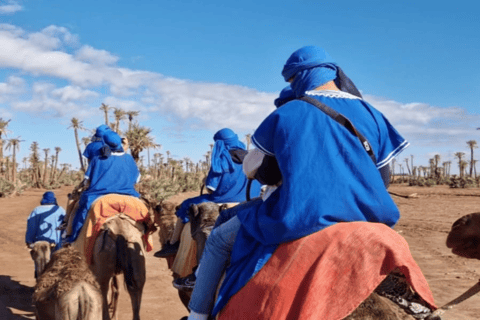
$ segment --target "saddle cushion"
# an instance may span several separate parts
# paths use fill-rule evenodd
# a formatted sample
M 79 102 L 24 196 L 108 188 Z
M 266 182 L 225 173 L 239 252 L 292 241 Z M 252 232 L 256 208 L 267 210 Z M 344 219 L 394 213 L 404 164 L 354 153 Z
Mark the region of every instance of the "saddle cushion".
M 94 245 L 97 237 L 100 232 L 105 221 L 109 218 L 122 213 L 133 219 L 134 221 L 141 222 L 150 223 L 151 219 L 149 215 L 148 209 L 142 201 L 138 198 L 130 196 L 115 194 L 110 194 L 98 198 L 92 205 L 90 209 L 86 220 L 79 236 L 73 245 L 76 248 L 81 252 L 84 252 L 87 263 L 91 265 Z M 153 249 L 151 233 L 147 233 L 143 237 L 147 253 Z
M 250 319 L 343 319 L 351 313 L 367 298 L 392 270 L 398 268 L 406 277 L 409 284 L 433 310 L 437 308 L 427 282 L 418 266 L 411 255 L 408 245 L 405 239 L 388 226 L 379 223 L 357 222 L 338 223 L 323 230 L 300 239 L 280 245 L 266 264 L 240 291 L 231 298 L 219 315 L 219 320 Z

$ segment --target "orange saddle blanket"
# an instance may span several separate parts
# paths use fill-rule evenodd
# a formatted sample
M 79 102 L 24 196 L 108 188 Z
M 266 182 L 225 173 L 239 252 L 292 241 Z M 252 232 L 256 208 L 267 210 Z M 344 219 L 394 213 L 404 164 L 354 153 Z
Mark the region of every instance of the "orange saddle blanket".
M 87 218 L 79 235 L 73 246 L 81 252 L 84 252 L 88 264 L 92 264 L 92 257 L 95 241 L 102 228 L 102 226 L 107 219 L 121 213 L 126 215 L 138 222 L 144 222 L 148 223 L 152 220 L 149 215 L 148 209 L 144 203 L 138 198 L 130 196 L 115 194 L 110 194 L 98 198 L 92 205 L 89 211 Z M 145 234 L 143 237 L 147 253 L 153 249 L 153 243 L 151 234 Z
M 339 223 L 309 236 L 280 245 L 266 264 L 243 288 L 232 297 L 217 318 L 221 320 L 266 319 L 300 319 L 304 320 L 331 319 L 343 319 L 351 313 L 367 298 L 392 270 L 398 268 L 405 275 L 410 286 L 429 304 L 432 309 L 436 309 L 433 297 L 427 282 L 418 266 L 411 255 L 408 245 L 404 238 L 387 226 L 379 223 L 352 222 L 350 223 Z

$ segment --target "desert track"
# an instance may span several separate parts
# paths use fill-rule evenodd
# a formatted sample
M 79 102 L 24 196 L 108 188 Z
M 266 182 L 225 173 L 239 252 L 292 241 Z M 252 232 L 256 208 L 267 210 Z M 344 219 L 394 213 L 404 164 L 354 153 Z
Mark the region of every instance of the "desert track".
M 446 187 L 421 188 L 394 185 L 389 190 L 404 195 L 418 193 L 418 198 L 404 198 L 392 196 L 400 209 L 402 216 L 395 228 L 409 243 L 412 254 L 424 273 L 431 287 L 437 305 L 443 305 L 465 291 L 480 279 L 480 261 L 464 259 L 453 255 L 445 246 L 445 240 L 451 225 L 456 219 L 465 214 L 480 211 L 480 189 L 471 189 L 459 190 Z M 0 320 L 33 319 L 33 308 L 31 304 L 31 295 L 34 285 L 33 264 L 28 252 L 24 247 L 24 238 L 26 219 L 33 208 L 38 205 L 41 196 L 45 190 L 27 190 L 21 197 L 0 199 Z M 176 290 L 171 285 L 172 277 L 165 260 L 154 258 L 152 252 L 147 255 L 147 281 L 143 296 L 141 316 L 145 320 L 177 320 L 188 314 L 177 296 Z M 480 319 L 480 296 L 476 296 L 460 305 L 445 315 L 443 319 L 468 320 Z M 122 290 L 120 298 L 120 307 L 119 320 L 131 319 L 131 308 L 128 294 Z M 67 193 L 72 189 L 65 187 L 55 191 L 60 205 L 65 206 Z M 176 195 L 172 200 L 177 201 L 198 193 Z M 158 237 L 154 243 L 158 245 Z

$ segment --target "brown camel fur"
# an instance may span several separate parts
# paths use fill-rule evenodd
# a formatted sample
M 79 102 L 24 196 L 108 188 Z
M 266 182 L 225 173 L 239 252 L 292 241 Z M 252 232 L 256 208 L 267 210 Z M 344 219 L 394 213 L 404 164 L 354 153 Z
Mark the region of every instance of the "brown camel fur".
M 38 241 L 28 246 L 30 250 L 30 254 L 34 262 L 35 268 L 35 278 L 37 278 L 43 273 L 46 266 L 51 258 L 51 250 L 56 246 L 54 243 L 50 243 L 46 241 Z
M 102 312 L 102 299 L 99 286 L 81 253 L 70 247 L 63 248 L 54 253 L 44 272 L 38 279 L 33 296 L 33 300 L 36 310 L 36 318 L 39 320 L 58 319 L 69 320 L 95 320 L 100 319 Z
M 134 320 L 140 320 L 140 310 L 143 288 L 146 280 L 145 257 L 145 250 L 142 236 L 145 231 L 145 227 L 142 223 L 137 223 L 132 219 L 124 214 L 120 214 L 109 219 L 103 224 L 103 229 L 98 236 L 95 242 L 91 267 L 100 285 L 103 301 L 103 320 L 110 320 L 108 299 L 111 303 L 110 308 L 112 312 L 112 318 L 115 318 L 116 309 L 118 300 L 118 284 L 117 275 L 123 273 L 127 289 L 131 298 Z M 111 298 L 109 300 L 108 295 L 110 286 L 111 286 Z
M 343 320 L 376 320 L 380 319 L 385 320 L 413 320 L 416 319 L 412 316 L 407 314 L 403 309 L 393 302 L 387 298 L 381 296 L 374 292 L 355 309 L 353 313 L 352 313 Z
M 206 241 L 214 226 L 217 218 L 222 210 L 223 210 L 229 207 L 225 204 L 221 205 L 211 202 L 205 202 L 207 203 L 193 204 L 189 207 L 188 214 L 190 222 L 192 238 L 196 241 L 197 249 L 197 261 L 200 261 L 201 255 L 205 246 Z M 191 292 L 183 291 L 179 290 L 179 296 L 182 302 L 187 309 L 191 296 Z
M 207 202 L 199 204 L 192 204 L 189 209 L 188 212 L 190 223 L 192 238 L 196 241 L 197 247 L 197 261 L 200 261 L 201 256 L 203 252 L 205 246 L 206 240 L 210 234 L 213 227 L 220 212 L 226 208 L 226 205 L 219 206 L 218 204 L 211 202 Z
M 447 238 L 446 244 L 448 248 L 452 248 L 452 253 L 467 258 L 480 259 L 480 213 L 471 213 L 460 218 L 454 222 Z
M 155 223 L 160 227 L 158 232 L 161 246 L 163 246 L 172 236 L 175 225 L 177 218 L 175 214 L 178 207 L 178 205 L 172 202 L 168 201 L 163 201 L 154 208 L 154 219 Z

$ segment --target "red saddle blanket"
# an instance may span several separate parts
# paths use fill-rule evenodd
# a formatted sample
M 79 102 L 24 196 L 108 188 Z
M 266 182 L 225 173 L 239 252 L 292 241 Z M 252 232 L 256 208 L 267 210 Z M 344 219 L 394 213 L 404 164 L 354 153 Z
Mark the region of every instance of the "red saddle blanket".
M 219 314 L 219 320 L 268 319 L 300 319 L 304 320 L 315 319 L 342 319 L 351 313 L 367 298 L 392 270 L 398 267 L 412 287 L 432 309 L 436 309 L 433 297 L 427 282 L 418 266 L 411 255 L 408 245 L 404 238 L 387 226 L 379 223 L 357 222 L 336 224 L 316 233 L 300 239 L 280 245 L 266 264 L 238 293 L 234 295 Z
M 139 222 L 149 222 L 151 219 L 149 215 L 148 209 L 140 199 L 132 196 L 114 194 L 110 194 L 98 198 L 92 205 L 90 209 L 86 220 L 79 236 L 73 245 L 81 252 L 84 252 L 88 264 L 91 264 L 94 245 L 96 239 L 102 228 L 102 226 L 107 219 L 116 215 L 122 213 Z M 143 238 L 144 240 L 145 248 L 147 252 L 151 251 L 153 247 L 153 243 L 151 238 L 151 234 L 145 234 Z

